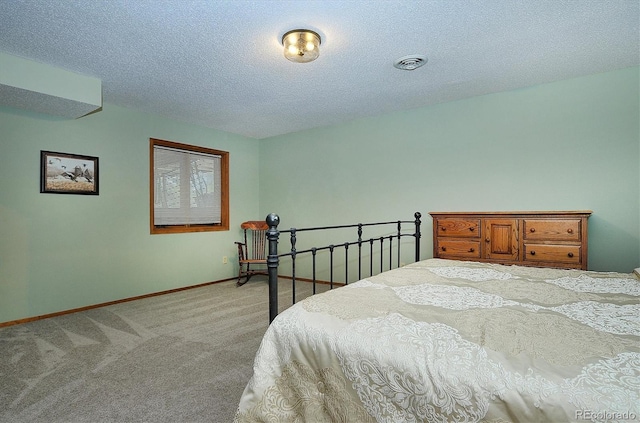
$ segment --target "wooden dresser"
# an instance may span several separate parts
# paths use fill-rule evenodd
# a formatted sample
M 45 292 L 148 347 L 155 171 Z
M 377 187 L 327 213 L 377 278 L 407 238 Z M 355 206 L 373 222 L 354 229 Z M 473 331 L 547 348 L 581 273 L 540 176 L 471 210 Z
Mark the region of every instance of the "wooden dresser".
M 587 269 L 587 220 L 592 212 L 587 210 L 580 211 L 534 211 L 512 212 L 430 212 L 433 219 L 433 256 L 439 258 L 465 260 L 543 267 Z

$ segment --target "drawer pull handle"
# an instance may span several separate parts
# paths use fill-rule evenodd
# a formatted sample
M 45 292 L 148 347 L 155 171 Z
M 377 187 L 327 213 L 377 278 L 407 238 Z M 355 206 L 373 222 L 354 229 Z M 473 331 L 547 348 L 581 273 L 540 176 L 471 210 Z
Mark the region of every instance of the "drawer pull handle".
M 530 252 L 531 255 L 535 255 L 535 251 L 533 250 L 531 251 Z
M 573 232 L 573 229 L 570 228 L 566 231 L 570 234 L 574 233 Z
M 471 253 L 475 251 L 474 248 L 470 248 L 468 252 L 472 252 Z
M 530 228 L 530 232 L 533 233 L 535 232 L 535 228 L 531 227 L 533 228 Z
M 474 231 L 474 227 L 470 227 L 469 229 L 472 233 Z
M 569 252 L 568 255 L 568 257 L 573 258 L 574 254 L 571 252 Z
M 442 252 L 443 251 L 446 251 L 446 247 L 442 246 L 444 247 L 441 247 Z
M 491 242 L 490 241 L 490 238 L 486 238 L 485 241 L 487 243 Z

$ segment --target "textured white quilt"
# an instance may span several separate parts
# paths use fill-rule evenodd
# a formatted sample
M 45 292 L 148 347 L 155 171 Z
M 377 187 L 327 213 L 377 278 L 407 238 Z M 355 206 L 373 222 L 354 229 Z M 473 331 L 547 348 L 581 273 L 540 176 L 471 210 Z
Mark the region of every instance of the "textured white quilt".
M 269 327 L 255 359 L 254 374 L 240 401 L 235 422 L 484 422 L 637 421 L 640 417 L 640 282 L 632 273 L 626 274 L 535 268 L 432 259 L 402 267 L 304 300 L 279 315 Z

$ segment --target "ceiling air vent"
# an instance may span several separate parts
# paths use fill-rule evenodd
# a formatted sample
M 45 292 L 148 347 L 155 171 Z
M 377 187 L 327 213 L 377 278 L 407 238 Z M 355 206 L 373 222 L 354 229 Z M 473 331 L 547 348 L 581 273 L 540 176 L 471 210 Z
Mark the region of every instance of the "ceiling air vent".
M 414 70 L 424 65 L 427 61 L 427 57 L 423 55 L 409 55 L 397 59 L 394 63 L 394 67 L 403 70 Z

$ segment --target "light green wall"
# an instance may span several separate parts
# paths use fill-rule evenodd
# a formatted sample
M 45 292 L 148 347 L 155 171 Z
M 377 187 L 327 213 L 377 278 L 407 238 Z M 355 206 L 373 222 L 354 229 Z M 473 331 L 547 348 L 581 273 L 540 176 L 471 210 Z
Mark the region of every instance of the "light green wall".
M 11 321 L 115 300 L 233 277 L 236 273 L 234 241 L 240 239 L 239 225 L 243 220 L 254 219 L 258 213 L 258 178 L 259 156 L 258 141 L 214 130 L 176 122 L 164 118 L 106 104 L 101 112 L 75 120 L 53 118 L 5 108 L 0 110 L 0 322 Z M 220 149 L 230 152 L 230 197 L 231 230 L 223 232 L 165 235 L 149 235 L 149 141 L 150 137 Z M 39 193 L 40 150 L 99 156 L 99 196 L 44 194 Z M 230 257 L 229 265 L 222 265 L 222 256 Z
M 263 215 L 273 212 L 279 213 L 283 228 L 404 218 L 411 220 L 414 211 L 422 211 L 424 235 L 422 241 L 422 258 L 432 257 L 432 225 L 429 211 L 594 210 L 589 222 L 589 268 L 593 270 L 622 271 L 627 272 L 640 265 L 640 136 L 639 73 L 638 67 L 578 78 L 515 91 L 493 94 L 379 117 L 363 119 L 336 126 L 271 138 L 260 143 L 261 171 L 260 209 Z
M 5 85 L 19 89 L 89 104 L 95 106 L 92 110 L 99 108 L 102 103 L 101 81 L 96 78 L 78 74 L 63 69 L 15 56 L 0 52 L 0 86 Z
M 640 120 L 638 67 L 515 91 L 496 94 L 258 141 L 105 104 L 102 111 L 77 120 L 58 119 L 0 107 L 0 323 L 231 277 L 236 273 L 234 242 L 240 238 L 239 223 L 274 212 L 280 213 L 283 228 L 404 218 L 411 221 L 414 211 L 423 212 L 423 258 L 432 256 L 430 211 L 467 210 L 593 209 L 590 221 L 589 264 L 591 269 L 628 271 L 640 264 Z M 149 235 L 148 139 L 152 137 L 230 151 L 231 228 L 229 232 L 164 235 Z M 39 194 L 39 150 L 47 150 L 96 156 L 100 158 L 100 196 Z M 228 265 L 221 264 L 224 255 L 231 259 Z

